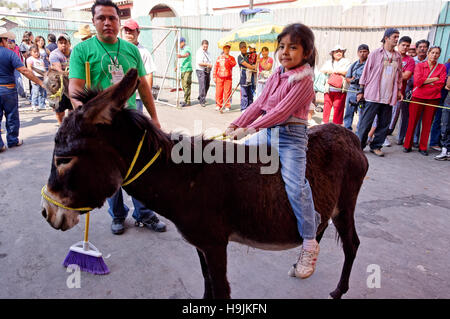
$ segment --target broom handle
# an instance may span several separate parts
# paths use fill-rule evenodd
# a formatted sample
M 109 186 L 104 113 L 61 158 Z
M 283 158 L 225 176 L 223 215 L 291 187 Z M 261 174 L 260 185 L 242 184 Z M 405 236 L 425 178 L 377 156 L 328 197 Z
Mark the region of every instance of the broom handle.
M 87 60 L 85 63 L 86 85 L 86 87 L 89 89 L 91 87 L 90 64 Z
M 84 242 L 87 243 L 88 241 L 89 225 L 90 216 L 90 212 L 88 212 L 87 214 L 86 212 L 85 225 Z
M 89 226 L 90 212 L 89 212 L 87 213 L 86 214 L 85 224 L 84 243 L 84 250 L 89 250 L 88 243 Z M 86 61 L 85 64 L 86 83 L 86 87 L 89 89 L 91 86 L 90 67 L 90 65 L 88 61 Z

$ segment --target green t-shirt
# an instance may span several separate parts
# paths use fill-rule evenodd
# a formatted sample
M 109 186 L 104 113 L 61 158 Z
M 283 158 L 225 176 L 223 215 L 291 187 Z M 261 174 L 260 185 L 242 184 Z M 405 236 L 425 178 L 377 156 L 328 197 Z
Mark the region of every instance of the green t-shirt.
M 91 84 L 92 88 L 98 86 L 104 90 L 114 84 L 113 79 L 113 75 L 119 74 L 119 77 L 114 76 L 115 80 L 120 79 L 120 74 L 126 74 L 130 68 L 136 68 L 138 71 L 138 76 L 144 76 L 146 73 L 138 48 L 133 44 L 119 38 L 117 42 L 113 44 L 101 42 L 95 37 L 92 38 L 78 44 L 74 48 L 71 55 L 69 73 L 69 78 L 76 78 L 86 80 L 85 67 L 85 62 L 90 62 Z M 127 102 L 129 109 L 136 109 L 135 92 Z
M 181 73 L 194 70 L 192 68 L 192 54 L 191 50 L 189 46 L 185 45 L 181 50 L 181 55 L 183 55 L 187 53 L 189 53 L 189 56 L 185 58 L 183 58 L 181 66 Z

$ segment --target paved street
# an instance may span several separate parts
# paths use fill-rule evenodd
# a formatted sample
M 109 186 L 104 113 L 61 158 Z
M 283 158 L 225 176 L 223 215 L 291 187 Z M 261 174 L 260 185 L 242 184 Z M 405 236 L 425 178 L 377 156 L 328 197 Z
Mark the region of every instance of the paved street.
M 110 230 L 111 218 L 104 207 L 91 213 L 90 241 L 102 251 L 111 273 L 105 276 L 97 276 L 86 273 L 81 274 L 81 288 L 68 288 L 66 281 L 71 274 L 61 265 L 71 245 L 82 239 L 84 221 L 65 233 L 51 228 L 40 214 L 41 187 L 46 183 L 50 170 L 54 134 L 57 130 L 55 114 L 50 110 L 37 113 L 21 108 L 21 134 L 25 145 L 0 154 L 0 294 L 0 298 L 200 298 L 203 294 L 203 281 L 199 262 L 195 249 L 183 240 L 172 223 L 162 218 L 168 225 L 167 233 L 155 233 L 143 228 L 136 228 L 130 214 L 126 222 L 127 230 L 122 236 L 114 236 Z M 360 194 L 356 211 L 356 226 L 361 242 L 350 279 L 350 290 L 343 298 L 450 298 L 449 250 L 450 234 L 450 183 L 448 176 L 450 162 L 438 162 L 433 159 L 434 151 L 427 158 L 415 151 L 404 155 L 399 145 L 384 149 L 387 157 L 377 158 L 366 150 L 370 168 Z M 259 250 L 233 243 L 228 246 L 228 276 L 233 298 L 327 298 L 338 282 L 343 262 L 343 253 L 335 238 L 335 230 L 331 224 L 323 238 L 316 273 L 305 281 L 286 276 L 289 268 L 296 260 L 298 249 L 276 252 Z M 169 106 L 157 104 L 157 108 L 163 128 L 167 131 L 185 129 L 191 132 L 202 123 L 201 130 L 216 128 L 218 132 L 239 115 L 237 98 L 233 102 L 235 111 L 222 115 L 215 111 L 212 102 L 205 108 L 195 105 L 180 110 Z M 368 265 L 379 265 L 381 272 L 380 288 L 369 288 L 366 281 L 373 271 Z M 318 123 L 321 119 L 320 112 L 314 118 Z M 132 207 L 130 199 L 126 195 L 128 205 Z M 5 140 L 4 120 L 2 136 Z M 179 194 L 179 200 L 183 200 L 183 194 Z

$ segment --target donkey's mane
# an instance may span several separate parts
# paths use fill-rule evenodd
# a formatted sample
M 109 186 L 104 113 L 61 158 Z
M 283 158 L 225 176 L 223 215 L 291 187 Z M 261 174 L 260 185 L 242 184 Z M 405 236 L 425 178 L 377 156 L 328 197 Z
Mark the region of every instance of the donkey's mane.
M 77 91 L 72 94 L 72 98 L 73 98 L 79 101 L 83 104 L 85 104 L 92 99 L 98 96 L 103 90 L 98 86 L 97 87 L 91 88 L 84 88 L 81 90 Z

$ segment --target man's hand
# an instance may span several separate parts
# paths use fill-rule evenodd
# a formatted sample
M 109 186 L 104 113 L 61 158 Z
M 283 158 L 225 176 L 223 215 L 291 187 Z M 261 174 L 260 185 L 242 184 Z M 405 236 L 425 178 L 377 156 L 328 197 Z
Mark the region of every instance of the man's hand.
M 356 100 L 358 102 L 364 97 L 363 93 L 359 93 L 358 95 L 357 93 Z
M 397 97 L 398 101 L 402 101 L 404 97 L 402 93 L 400 92 L 402 91 L 398 91 Z

